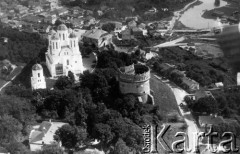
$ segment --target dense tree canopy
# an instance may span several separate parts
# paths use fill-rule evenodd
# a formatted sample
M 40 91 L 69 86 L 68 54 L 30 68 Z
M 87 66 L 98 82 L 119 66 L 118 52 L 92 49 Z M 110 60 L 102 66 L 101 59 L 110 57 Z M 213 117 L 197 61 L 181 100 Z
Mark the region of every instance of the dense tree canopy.
M 0 60 L 4 59 L 8 59 L 13 62 L 22 62 L 27 63 L 33 59 L 33 58 L 37 57 L 40 52 L 46 52 L 47 42 L 47 41 L 42 38 L 39 34 L 33 33 L 25 33 L 20 31 L 16 29 L 13 29 L 9 27 L 3 27 L 0 23 L 0 36 L 2 37 L 6 37 L 10 40 L 4 45 L 1 44 L 0 47 L 4 49 L 0 54 Z

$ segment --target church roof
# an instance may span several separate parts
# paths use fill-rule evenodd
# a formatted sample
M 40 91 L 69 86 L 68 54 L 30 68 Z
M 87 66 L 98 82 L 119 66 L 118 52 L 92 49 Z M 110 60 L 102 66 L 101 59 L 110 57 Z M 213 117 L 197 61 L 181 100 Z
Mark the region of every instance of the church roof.
M 67 26 L 64 24 L 60 24 L 57 29 L 58 30 L 64 31 L 68 30 Z
M 48 34 L 51 35 L 56 33 L 56 31 L 52 29 L 53 30 L 50 30 Z
M 43 69 L 41 65 L 39 64 L 35 64 L 34 66 L 33 64 L 32 70 L 42 70 Z
M 69 38 L 76 38 L 77 37 L 75 33 L 71 33 L 69 36 Z
M 52 35 L 51 39 L 54 40 L 59 40 L 60 39 L 58 35 L 56 33 Z
M 104 35 L 109 34 L 105 31 L 100 29 L 92 29 L 94 30 L 89 30 L 85 32 L 85 33 L 81 36 L 90 38 L 95 39 L 100 39 L 100 36 L 101 38 L 103 34 Z

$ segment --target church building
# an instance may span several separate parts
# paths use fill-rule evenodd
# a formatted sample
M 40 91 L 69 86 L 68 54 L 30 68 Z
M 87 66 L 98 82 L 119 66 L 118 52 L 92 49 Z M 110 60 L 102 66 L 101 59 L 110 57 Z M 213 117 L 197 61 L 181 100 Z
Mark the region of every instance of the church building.
M 53 30 L 50 33 L 48 37 L 49 41 L 48 51 L 46 54 L 46 63 L 50 73 L 52 77 L 56 78 L 60 76 L 68 75 L 69 70 L 70 71 L 76 75 L 78 75 L 83 72 L 82 56 L 81 55 L 78 44 L 78 37 L 65 26 L 67 25 L 62 24 L 57 27 L 57 32 Z

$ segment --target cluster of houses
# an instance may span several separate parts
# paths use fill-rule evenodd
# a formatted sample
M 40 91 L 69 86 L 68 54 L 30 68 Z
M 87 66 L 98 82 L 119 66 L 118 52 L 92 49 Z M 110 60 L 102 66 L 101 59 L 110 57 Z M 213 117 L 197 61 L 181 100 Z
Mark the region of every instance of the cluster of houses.
M 200 86 L 199 83 L 194 80 L 187 77 L 184 71 L 181 71 L 176 68 L 175 65 L 172 65 L 167 63 L 163 63 L 159 65 L 160 70 L 163 75 L 166 74 L 176 74 L 180 77 L 182 84 L 181 84 L 184 89 L 189 91 L 190 92 L 194 92 L 198 90 L 199 90 Z
M 239 18 L 239 11 L 235 11 L 231 13 L 233 14 L 229 15 L 227 15 L 223 12 L 222 11 L 214 10 L 212 13 L 212 15 L 220 18 L 221 19 L 221 23 L 228 23 L 228 22 L 236 24 L 237 22 L 238 24 Z

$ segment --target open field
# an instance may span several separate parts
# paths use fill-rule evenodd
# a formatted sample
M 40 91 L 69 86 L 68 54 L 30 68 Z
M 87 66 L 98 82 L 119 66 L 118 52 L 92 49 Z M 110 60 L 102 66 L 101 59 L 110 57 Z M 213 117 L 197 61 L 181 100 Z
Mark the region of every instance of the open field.
M 151 74 L 150 85 L 152 92 L 153 90 L 153 95 L 155 103 L 155 104 L 160 106 L 161 112 L 163 115 L 167 115 L 175 113 L 178 114 L 178 107 L 174 95 L 171 90 L 166 84 L 161 82 L 161 81 L 154 77 L 154 74 Z
M 166 123 L 166 125 L 170 125 L 170 127 L 166 133 L 163 137 L 163 138 L 166 142 L 169 147 L 171 148 L 173 147 L 171 147 L 174 141 L 181 140 L 182 138 L 182 136 L 176 137 L 175 136 L 177 132 L 186 132 L 186 128 L 187 128 L 185 123 Z M 158 143 L 157 145 L 157 149 L 159 154 L 168 154 L 169 152 L 164 151 L 164 150 L 161 145 L 161 144 Z M 163 128 L 161 127 L 159 127 L 159 131 L 158 132 Z M 179 145 L 182 147 L 183 145 L 184 144 Z M 175 152 L 174 152 L 171 154 L 175 154 Z M 180 148 L 179 146 L 178 148 Z

